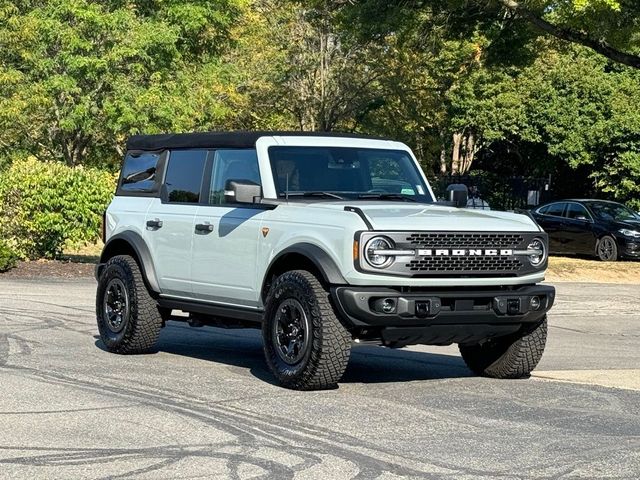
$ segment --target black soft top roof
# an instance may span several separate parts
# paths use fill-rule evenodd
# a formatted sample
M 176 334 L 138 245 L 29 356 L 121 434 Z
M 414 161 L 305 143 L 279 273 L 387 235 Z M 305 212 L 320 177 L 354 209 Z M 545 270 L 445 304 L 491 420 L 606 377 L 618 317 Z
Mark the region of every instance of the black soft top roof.
M 152 150 L 198 148 L 253 148 L 259 138 L 267 136 L 308 136 L 376 139 L 387 140 L 377 137 L 350 133 L 283 131 L 234 131 L 230 132 L 205 132 L 149 135 L 135 135 L 130 137 L 127 142 L 127 150 Z

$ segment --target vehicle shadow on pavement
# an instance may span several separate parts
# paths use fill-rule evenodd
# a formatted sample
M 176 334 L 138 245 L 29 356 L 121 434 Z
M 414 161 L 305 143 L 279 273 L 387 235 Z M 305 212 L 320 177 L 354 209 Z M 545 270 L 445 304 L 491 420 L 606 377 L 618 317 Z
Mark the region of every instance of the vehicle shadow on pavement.
M 350 361 L 341 383 L 382 383 L 472 377 L 473 373 L 468 369 L 460 356 L 456 355 L 439 354 L 428 352 L 419 352 L 402 349 L 391 349 L 374 346 L 355 346 L 352 350 Z
M 223 364 L 248 370 L 254 377 L 271 384 L 276 383 L 265 362 L 262 347 L 262 339 L 259 330 L 233 330 L 207 327 L 198 329 L 171 322 L 162 332 L 158 346 L 160 352 Z M 402 350 L 395 350 L 372 346 L 353 346 L 349 364 L 341 383 L 385 383 L 454 378 L 461 378 L 473 376 L 459 356 Z M 95 345 L 104 350 L 102 342 L 98 339 Z

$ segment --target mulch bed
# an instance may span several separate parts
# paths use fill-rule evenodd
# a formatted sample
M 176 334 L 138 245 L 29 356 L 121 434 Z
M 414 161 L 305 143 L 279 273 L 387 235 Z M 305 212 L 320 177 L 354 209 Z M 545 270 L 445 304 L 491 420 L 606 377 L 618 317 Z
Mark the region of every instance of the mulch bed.
M 5 278 L 93 278 L 95 264 L 90 262 L 78 262 L 67 260 L 39 260 L 37 261 L 22 261 L 18 263 L 17 267 L 8 271 L 0 274 L 0 279 Z

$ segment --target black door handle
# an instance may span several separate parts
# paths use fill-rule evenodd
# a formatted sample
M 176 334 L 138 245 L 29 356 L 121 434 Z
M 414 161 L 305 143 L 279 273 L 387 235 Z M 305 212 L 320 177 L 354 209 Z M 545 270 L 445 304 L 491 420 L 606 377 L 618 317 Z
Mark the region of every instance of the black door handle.
M 206 223 L 208 224 L 196 224 L 195 227 L 195 231 L 197 232 L 201 232 L 208 233 L 213 232 L 214 228 L 215 227 L 211 224 Z
M 156 219 L 147 221 L 146 224 L 147 227 L 157 229 L 162 228 L 163 224 L 164 223 L 160 220 L 156 218 Z

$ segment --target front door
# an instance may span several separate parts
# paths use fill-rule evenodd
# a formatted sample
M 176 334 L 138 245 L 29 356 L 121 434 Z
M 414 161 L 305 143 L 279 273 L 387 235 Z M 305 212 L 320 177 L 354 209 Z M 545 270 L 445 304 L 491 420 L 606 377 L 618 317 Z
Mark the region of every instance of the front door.
M 224 189 L 228 180 L 249 180 L 260 184 L 257 157 L 254 149 L 222 149 L 215 151 L 207 204 L 199 206 L 195 220 L 191 266 L 192 283 L 195 297 L 201 300 L 234 306 L 257 307 L 259 303 L 259 291 L 261 286 L 256 277 L 256 268 L 257 251 L 261 234 L 262 219 L 266 212 L 259 205 L 251 206 L 225 203 Z
M 584 254 L 593 254 L 595 250 L 596 238 L 593 229 L 593 221 L 584 206 L 574 202 L 568 203 L 568 207 L 565 211 L 565 221 L 563 225 L 563 236 L 565 240 L 565 248 L 567 253 Z

